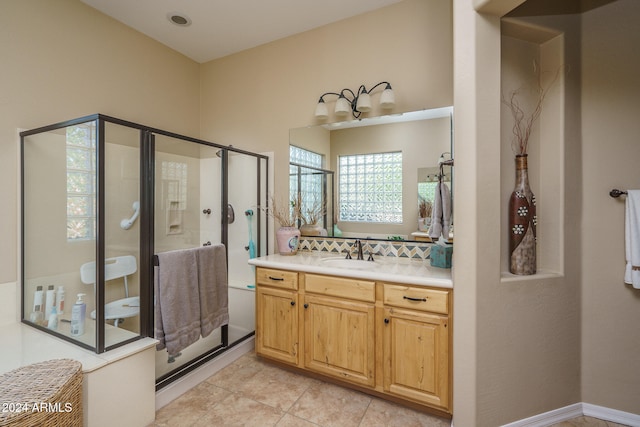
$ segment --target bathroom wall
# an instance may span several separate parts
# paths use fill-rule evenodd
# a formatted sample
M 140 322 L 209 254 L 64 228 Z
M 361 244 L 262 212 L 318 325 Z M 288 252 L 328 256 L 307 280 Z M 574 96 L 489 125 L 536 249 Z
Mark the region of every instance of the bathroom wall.
M 613 199 L 608 194 L 612 188 L 640 189 L 640 140 L 640 105 L 637 98 L 640 93 L 640 56 L 638 52 L 640 37 L 637 27 L 640 17 L 640 3 L 634 0 L 619 0 L 611 4 L 585 13 L 582 20 L 582 201 L 580 208 L 583 213 L 581 262 L 582 268 L 582 389 L 583 401 L 640 415 L 640 370 L 638 366 L 640 343 L 638 328 L 640 321 L 640 292 L 623 283 L 624 260 L 624 197 Z
M 637 46 L 637 36 L 632 29 L 639 15 L 637 2 L 624 0 L 575 16 L 539 16 L 531 21 L 563 31 L 565 57 L 570 66 L 565 79 L 563 118 L 562 186 L 557 190 L 565 195 L 562 231 L 561 277 L 514 281 L 502 281 L 500 262 L 504 248 L 497 238 L 502 232 L 499 209 L 504 209 L 498 189 L 506 180 L 513 180 L 513 168 L 501 168 L 500 125 L 500 17 L 523 2 L 519 0 L 454 1 L 456 144 L 456 250 L 454 254 L 456 295 L 454 347 L 454 401 L 456 425 L 496 426 L 579 402 L 586 402 L 636 414 L 640 381 L 632 360 L 639 351 L 633 330 L 640 314 L 638 295 L 622 283 L 623 253 L 622 202 L 609 198 L 608 191 L 614 186 L 631 188 L 638 182 L 637 157 L 637 111 L 632 94 L 637 92 L 637 61 L 624 46 Z M 605 232 L 596 231 L 606 222 Z M 547 164 L 539 164 L 541 174 Z
M 274 150 L 275 190 L 276 194 L 288 194 L 289 129 L 317 123 L 314 117 L 315 106 L 320 95 L 325 92 L 349 88 L 355 91 L 362 83 L 369 87 L 383 80 L 391 82 L 396 96 L 396 106 L 392 112 L 401 112 L 452 105 L 453 86 L 451 16 L 451 2 L 444 0 L 407 0 L 397 4 L 209 62 L 202 66 L 202 107 L 201 111 L 202 137 L 252 151 Z M 379 95 L 377 91 L 372 95 L 373 111 L 368 115 L 375 116 L 384 113 L 376 105 Z
M 187 135 L 198 136 L 199 128 L 198 106 L 199 100 L 198 64 L 76 0 L 30 0 L 26 1 L 3 1 L 0 17 L 0 76 L 0 178 L 3 185 L 0 191 L 0 235 L 4 236 L 0 243 L 0 300 L 15 300 L 14 320 L 18 317 L 16 293 L 18 254 L 18 207 L 19 195 L 18 172 L 18 129 L 29 129 L 98 112 Z

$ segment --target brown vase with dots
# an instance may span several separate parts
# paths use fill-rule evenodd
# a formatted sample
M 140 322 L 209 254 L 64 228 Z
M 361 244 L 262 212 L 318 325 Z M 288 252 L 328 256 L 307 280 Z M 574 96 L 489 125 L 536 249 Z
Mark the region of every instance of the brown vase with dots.
M 536 273 L 536 228 L 537 222 L 535 197 L 530 188 L 528 176 L 527 154 L 516 155 L 515 161 L 516 165 L 516 178 L 515 187 L 509 201 L 508 216 L 509 222 L 508 226 L 509 240 L 509 269 L 512 274 L 521 275 L 531 275 Z

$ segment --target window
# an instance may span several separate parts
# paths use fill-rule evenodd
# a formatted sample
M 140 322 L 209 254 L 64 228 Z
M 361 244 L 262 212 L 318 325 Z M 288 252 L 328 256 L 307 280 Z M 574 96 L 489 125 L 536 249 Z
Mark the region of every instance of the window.
M 339 176 L 339 193 L 340 221 L 388 223 L 402 224 L 402 152 L 388 152 L 386 153 L 377 153 L 339 156 L 338 162 Z
M 94 122 L 67 127 L 66 131 L 67 209 L 67 238 L 70 241 L 95 239 L 96 217 L 95 211 L 96 207 L 96 131 Z
M 323 164 L 323 155 L 305 149 L 290 145 L 290 162 L 296 163 L 317 168 L 322 168 Z
M 418 182 L 418 196 L 432 203 L 435 199 L 435 191 L 438 181 L 429 181 L 425 182 Z
M 182 211 L 187 210 L 188 166 L 185 162 L 162 161 L 161 168 L 161 176 L 166 188 L 163 194 L 166 196 L 167 209 L 178 209 Z
M 290 194 L 293 200 L 296 194 L 300 193 L 301 208 L 304 213 L 310 210 L 314 210 L 314 207 L 320 207 L 325 205 L 323 198 L 323 192 L 324 172 L 309 168 L 316 168 L 321 169 L 323 165 L 324 156 L 320 154 L 301 148 L 291 145 L 290 148 L 290 162 L 311 167 L 307 168 L 290 165 Z

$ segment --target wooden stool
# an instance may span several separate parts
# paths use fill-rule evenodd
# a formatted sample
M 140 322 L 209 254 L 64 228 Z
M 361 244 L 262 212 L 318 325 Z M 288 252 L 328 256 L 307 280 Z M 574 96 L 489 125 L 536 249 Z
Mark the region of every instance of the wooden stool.
M 33 364 L 16 369 L 0 376 L 0 427 L 10 426 L 39 427 L 83 427 L 82 389 L 83 376 L 81 362 L 69 359 L 58 359 Z

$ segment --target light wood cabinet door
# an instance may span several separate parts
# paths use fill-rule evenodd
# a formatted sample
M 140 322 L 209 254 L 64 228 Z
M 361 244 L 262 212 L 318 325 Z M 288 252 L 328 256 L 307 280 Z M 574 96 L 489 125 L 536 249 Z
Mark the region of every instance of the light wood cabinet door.
M 270 358 L 297 365 L 299 356 L 298 335 L 298 292 L 258 286 L 256 292 L 256 353 Z
M 383 338 L 384 358 L 383 363 L 384 391 L 388 393 L 420 403 L 443 409 L 450 413 L 450 399 L 449 382 L 450 378 L 449 361 L 449 317 L 429 313 L 391 308 L 384 308 Z
M 357 384 L 371 387 L 375 386 L 375 310 L 373 304 L 327 297 L 317 296 L 306 294 L 304 304 L 305 368 Z

